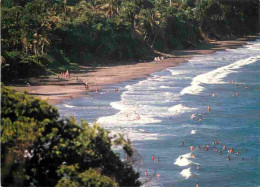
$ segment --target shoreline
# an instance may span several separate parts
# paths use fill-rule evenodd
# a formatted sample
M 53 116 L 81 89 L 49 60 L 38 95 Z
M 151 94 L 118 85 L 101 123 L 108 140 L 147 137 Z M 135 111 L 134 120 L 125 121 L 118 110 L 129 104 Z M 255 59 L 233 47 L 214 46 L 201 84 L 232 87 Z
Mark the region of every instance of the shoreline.
M 163 62 L 155 63 L 155 61 L 112 66 L 92 67 L 80 66 L 81 69 L 78 71 L 72 71 L 70 79 L 59 79 L 57 75 L 46 78 L 40 79 L 42 78 L 30 79 L 30 84 L 32 85 L 12 86 L 15 90 L 20 91 L 26 91 L 30 94 L 34 96 L 39 97 L 44 100 L 47 100 L 48 103 L 54 105 L 60 103 L 65 100 L 77 98 L 85 96 L 87 92 L 95 92 L 97 84 L 99 90 L 109 85 L 117 84 L 123 82 L 130 80 L 148 77 L 152 73 L 156 72 L 161 71 L 170 67 L 175 67 L 181 63 L 188 62 L 193 56 L 198 55 L 203 55 L 210 54 L 215 52 L 224 50 L 237 48 L 247 44 L 248 41 L 253 41 L 260 37 L 256 36 L 251 36 L 253 37 L 241 38 L 237 40 L 225 41 L 216 41 L 210 40 L 206 42 L 207 46 L 201 49 L 181 50 L 172 50 L 170 54 L 159 53 L 167 57 Z M 83 84 L 86 80 L 89 83 L 90 87 L 87 91 Z M 77 79 L 81 80 L 83 83 L 78 83 Z

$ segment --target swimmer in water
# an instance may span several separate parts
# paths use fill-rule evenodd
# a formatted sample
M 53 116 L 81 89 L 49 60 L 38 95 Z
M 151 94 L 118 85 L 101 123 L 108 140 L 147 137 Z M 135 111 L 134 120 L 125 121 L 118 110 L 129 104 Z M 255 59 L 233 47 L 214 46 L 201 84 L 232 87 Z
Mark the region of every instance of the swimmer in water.
M 213 151 L 217 151 L 217 150 L 214 146 Z
M 194 120 L 195 119 L 195 115 L 193 114 L 192 113 L 191 119 Z
M 202 120 L 202 118 L 199 118 L 199 122 L 203 121 Z
M 239 155 L 239 151 L 238 152 L 237 150 L 236 155 Z
M 211 109 L 209 105 L 208 107 L 208 111 L 211 111 Z
M 157 173 L 157 178 L 160 178 L 160 173 Z
M 157 160 L 157 163 L 161 162 L 160 161 L 159 157 Z
M 193 145 L 191 145 L 190 148 L 191 151 L 195 150 L 194 149 Z
M 196 183 L 196 187 L 199 187 L 199 185 L 200 184 Z
M 222 149 L 225 150 L 227 147 L 225 144 Z
M 192 154 L 192 158 L 195 158 L 195 154 Z
M 228 160 L 231 161 L 231 156 L 228 156 Z
M 180 142 L 182 143 L 179 145 L 184 146 L 184 142 Z
M 152 155 L 151 159 L 153 162 L 155 158 L 154 155 Z
M 244 89 L 248 89 L 248 87 L 246 86 L 244 86 Z
M 209 150 L 209 146 L 206 145 L 204 148 L 204 151 L 208 151 Z
M 215 97 L 215 94 L 212 94 L 212 97 Z
M 145 172 L 145 176 L 148 176 L 148 173 L 146 169 Z
M 229 153 L 233 153 L 234 151 L 233 147 L 228 150 Z
M 200 169 L 199 165 L 197 165 L 196 168 L 198 171 Z
M 201 150 L 201 146 L 200 147 L 199 145 L 198 150 Z
M 219 155 L 222 155 L 222 151 L 220 149 L 219 151 Z

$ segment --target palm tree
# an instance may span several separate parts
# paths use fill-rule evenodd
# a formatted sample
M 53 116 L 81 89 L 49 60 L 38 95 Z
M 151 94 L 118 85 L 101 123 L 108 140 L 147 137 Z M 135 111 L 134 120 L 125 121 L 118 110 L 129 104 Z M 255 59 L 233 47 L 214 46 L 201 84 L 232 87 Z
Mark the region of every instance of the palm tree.
M 115 15 L 117 15 L 119 10 L 118 9 L 118 2 L 119 4 L 118 0 L 105 0 L 105 1 L 101 7 L 100 5 L 100 9 L 106 13 L 104 14 L 108 15 L 106 16 L 110 18 L 114 16 Z

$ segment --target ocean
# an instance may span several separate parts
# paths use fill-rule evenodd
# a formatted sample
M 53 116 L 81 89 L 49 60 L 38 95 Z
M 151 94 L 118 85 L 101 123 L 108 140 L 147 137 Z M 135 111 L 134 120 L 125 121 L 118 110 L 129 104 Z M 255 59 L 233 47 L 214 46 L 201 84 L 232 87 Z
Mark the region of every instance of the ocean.
M 119 84 L 109 86 L 97 93 L 87 93 L 85 97 L 65 101 L 60 104 L 56 105 L 59 109 L 61 116 L 75 116 L 76 120 L 84 119 L 91 123 L 96 122 L 113 133 L 120 132 L 130 139 L 137 150 L 141 160 L 135 169 L 140 172 L 140 179 L 144 186 L 173 186 L 188 187 L 195 186 L 197 182 L 200 187 L 247 187 L 260 186 L 260 145 L 260 39 L 236 49 L 229 49 L 206 55 L 197 55 L 186 63 L 151 74 L 148 78 L 133 80 Z M 228 153 L 228 149 L 233 148 L 235 153 Z M 204 150 L 205 145 L 209 145 L 209 151 Z M 194 150 L 190 151 L 190 145 L 194 145 Z M 151 160 L 151 155 L 155 155 L 155 161 Z M 114 92 L 115 87 L 120 92 Z M 145 176 L 145 169 L 149 176 Z M 155 176 L 160 172 L 160 177 Z M 227 149 L 223 150 L 225 144 Z M 185 145 L 180 145 L 182 141 Z M 197 149 L 201 145 L 201 150 Z M 227 160 L 230 155 L 231 160 Z M 217 140 L 218 145 L 214 144 Z M 219 154 L 220 149 L 222 154 Z

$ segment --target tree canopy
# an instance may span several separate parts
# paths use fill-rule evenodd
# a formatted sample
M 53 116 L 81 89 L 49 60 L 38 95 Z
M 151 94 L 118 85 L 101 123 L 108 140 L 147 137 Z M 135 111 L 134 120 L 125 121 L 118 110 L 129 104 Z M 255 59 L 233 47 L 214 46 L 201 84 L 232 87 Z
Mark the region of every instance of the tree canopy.
M 132 166 L 127 162 L 122 160 L 112 149 L 112 145 L 122 146 L 128 156 L 131 156 L 132 152 L 131 143 L 121 135 L 110 136 L 108 132 L 96 124 L 91 125 L 84 121 L 79 124 L 72 118 L 68 119 L 60 119 L 56 108 L 47 104 L 47 102 L 33 97 L 25 93 L 17 92 L 9 88 L 2 87 L 1 114 L 1 180 L 3 186 L 95 186 L 139 186 L 140 182 L 138 180 L 139 174 L 133 170 Z
M 2 67 L 2 77 L 4 82 L 50 73 L 59 72 L 59 67 L 66 67 L 70 68 L 70 63 L 75 63 L 94 66 L 101 64 L 109 63 L 107 59 L 114 60 L 131 59 L 136 60 L 153 58 L 154 50 L 164 52 L 173 49 L 179 49 L 195 47 L 203 40 L 202 35 L 217 39 L 233 39 L 239 36 L 250 34 L 258 32 L 258 12 L 259 0 L 237 1 L 215 0 L 96 0 L 32 0 L 28 1 L 22 0 L 4 0 L 1 2 L 2 18 L 2 47 L 3 55 L 9 65 Z

